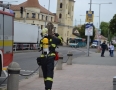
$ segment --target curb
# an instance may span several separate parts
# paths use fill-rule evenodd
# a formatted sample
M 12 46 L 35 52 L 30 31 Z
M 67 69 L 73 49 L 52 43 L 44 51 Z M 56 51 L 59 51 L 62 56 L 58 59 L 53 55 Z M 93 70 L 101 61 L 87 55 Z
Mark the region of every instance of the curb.
M 4 87 L 0 87 L 0 90 L 6 90 L 8 89 Z

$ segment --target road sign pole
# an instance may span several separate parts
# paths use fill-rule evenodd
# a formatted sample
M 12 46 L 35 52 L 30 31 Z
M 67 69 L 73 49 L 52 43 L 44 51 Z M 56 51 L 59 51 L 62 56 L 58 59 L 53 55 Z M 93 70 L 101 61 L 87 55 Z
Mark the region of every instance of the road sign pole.
M 88 34 L 87 39 L 87 56 L 89 56 L 89 44 L 90 38 Z
M 87 56 L 89 56 L 89 47 L 90 37 L 91 36 L 87 35 Z M 91 8 L 92 0 L 90 0 L 90 10 L 91 12 Z

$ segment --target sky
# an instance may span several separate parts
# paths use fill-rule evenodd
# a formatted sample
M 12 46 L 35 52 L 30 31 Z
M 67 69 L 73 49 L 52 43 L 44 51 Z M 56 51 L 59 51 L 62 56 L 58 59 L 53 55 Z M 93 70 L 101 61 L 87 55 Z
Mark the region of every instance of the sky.
M 116 0 L 92 0 L 92 3 L 107 3 L 111 2 L 113 4 L 101 4 L 100 15 L 100 23 L 101 21 L 108 22 L 113 18 L 114 14 L 116 14 L 116 9 L 115 11 L 116 5 Z M 86 15 L 86 10 L 87 12 L 90 8 L 90 4 L 87 3 L 90 3 L 90 0 L 75 0 L 76 2 L 75 1 L 74 12 L 74 22 L 73 20 L 74 24 L 73 22 L 74 26 L 75 24 L 78 25 L 80 24 L 80 20 L 81 20 L 81 24 L 84 24 L 85 22 L 85 18 L 87 18 L 83 15 Z M 57 4 L 57 0 L 50 0 L 50 10 L 51 12 L 56 13 Z M 97 4 L 92 4 L 92 9 L 90 10 L 94 11 L 94 16 L 99 16 L 99 5 Z M 16 0 L 1 0 L 3 1 L 7 1 L 3 3 L 7 3 L 9 2 L 11 4 L 19 4 L 27 0 L 17 0 L 18 1 L 19 2 L 14 2 L 12 1 L 16 1 Z M 49 0 L 39 0 L 39 3 L 43 6 L 45 6 L 45 8 L 48 8 Z M 94 17 L 94 24 L 97 28 L 99 25 L 99 17 Z M 79 16 L 82 15 L 84 16 Z

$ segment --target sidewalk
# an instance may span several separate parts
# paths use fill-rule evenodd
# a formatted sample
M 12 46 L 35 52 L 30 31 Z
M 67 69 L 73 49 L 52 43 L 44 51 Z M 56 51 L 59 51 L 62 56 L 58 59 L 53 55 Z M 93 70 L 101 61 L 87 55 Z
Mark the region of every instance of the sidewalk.
M 54 81 L 53 85 L 53 89 L 51 90 L 113 90 L 113 82 L 112 84 L 113 78 L 116 74 L 116 65 L 115 67 L 116 61 L 116 56 L 114 57 L 109 57 L 109 53 L 107 51 L 105 54 L 106 57 L 100 57 L 100 53 L 94 53 L 90 54 L 90 57 L 82 56 L 75 59 L 73 59 L 73 65 L 69 65 L 63 64 L 63 70 L 55 70 Z M 19 86 L 19 90 L 45 90 L 44 87 L 43 79 L 38 77 L 37 73 L 35 76 L 34 74 L 31 78 L 27 79 L 21 81 Z M 115 64 L 114 65 L 104 64 L 100 64 L 100 61 L 103 63 L 104 60 L 109 61 L 107 60 L 114 61 Z M 95 62 L 96 62 L 98 61 L 99 63 L 98 62 L 95 66 Z M 109 63 L 108 61 L 107 63 Z

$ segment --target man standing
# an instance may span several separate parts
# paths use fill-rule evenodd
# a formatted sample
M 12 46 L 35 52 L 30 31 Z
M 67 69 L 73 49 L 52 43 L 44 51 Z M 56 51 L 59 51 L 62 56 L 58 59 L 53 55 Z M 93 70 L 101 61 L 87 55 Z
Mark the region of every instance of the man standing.
M 106 42 L 105 40 L 101 45 L 102 52 L 101 53 L 101 57 L 105 57 L 104 54 L 107 47 Z

